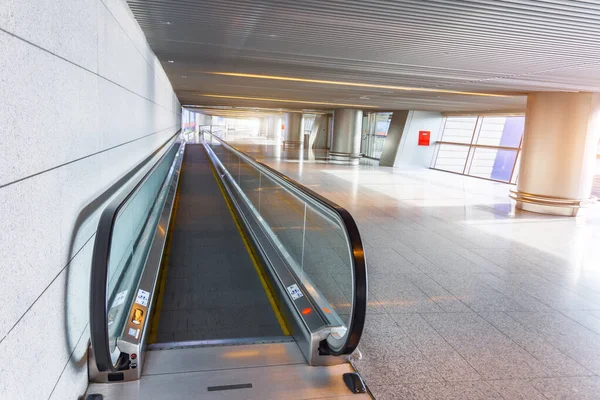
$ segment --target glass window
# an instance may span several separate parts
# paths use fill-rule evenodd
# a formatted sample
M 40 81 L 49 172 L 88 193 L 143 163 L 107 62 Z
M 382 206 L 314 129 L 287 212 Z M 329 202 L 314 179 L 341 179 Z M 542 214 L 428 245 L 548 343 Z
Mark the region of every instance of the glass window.
M 304 114 L 303 117 L 302 121 L 303 125 L 303 133 L 306 134 L 310 134 L 312 130 L 316 117 L 316 115 L 310 114 Z
M 376 123 L 375 128 L 375 133 L 373 139 L 372 157 L 379 159 L 381 156 L 387 135 L 391 120 L 392 113 L 377 113 Z
M 437 144 L 438 150 L 432 168 L 459 173 L 482 178 L 506 182 L 515 183 L 518 170 L 518 163 L 525 122 L 525 116 L 453 116 L 446 118 L 441 139 Z
M 363 125 L 368 125 L 363 127 L 363 136 L 361 144 L 361 150 L 365 156 L 377 159 L 381 157 L 385 141 L 391 121 L 392 113 L 388 112 L 384 112 L 380 113 L 374 113 L 370 114 L 365 118 L 363 118 Z
M 484 145 L 510 147 L 519 147 L 520 145 L 524 129 L 525 117 L 519 116 L 515 117 L 483 117 L 480 131 L 476 143 Z
M 517 150 L 509 150 L 493 148 L 475 148 L 473 156 L 468 173 L 468 175 L 480 177 L 488 179 L 499 180 L 508 182 L 511 178 L 517 155 Z
M 461 143 L 470 144 L 475 130 L 478 118 L 476 117 L 447 117 L 442 136 L 442 141 L 447 142 Z
M 389 127 L 391 121 L 392 113 L 377 113 L 375 131 L 375 135 L 378 136 L 387 136 L 387 134 Z
M 465 165 L 469 152 L 469 146 L 456 145 L 452 144 L 441 144 L 439 148 L 435 163 L 434 168 L 462 174 L 464 171 Z

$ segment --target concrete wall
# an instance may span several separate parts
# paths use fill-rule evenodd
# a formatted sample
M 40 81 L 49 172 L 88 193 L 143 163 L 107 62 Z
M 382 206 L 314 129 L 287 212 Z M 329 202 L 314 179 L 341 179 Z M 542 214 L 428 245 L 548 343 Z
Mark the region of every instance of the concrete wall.
M 328 149 L 328 133 L 330 115 L 317 115 L 314 122 L 312 131 L 311 136 L 312 144 L 308 147 L 316 149 Z
M 435 143 L 440 138 L 443 118 L 439 112 L 419 111 L 410 111 L 407 118 L 397 150 L 395 160 L 393 166 L 398 167 L 407 166 L 428 168 L 434 155 Z M 430 142 L 430 146 L 418 146 L 419 131 L 431 131 Z
M 410 111 L 401 110 L 393 112 L 389 127 L 380 158 L 379 166 L 394 166 L 398 152 L 399 147 L 403 138 L 406 139 L 404 135 L 411 113 Z
M 4 0 L 0 2 L 0 143 L 0 291 L 0 399 L 75 399 L 85 391 L 87 383 L 89 268 L 99 211 L 109 199 L 125 174 L 173 135 L 180 127 L 180 105 L 161 66 L 150 49 L 143 34 L 123 0 Z

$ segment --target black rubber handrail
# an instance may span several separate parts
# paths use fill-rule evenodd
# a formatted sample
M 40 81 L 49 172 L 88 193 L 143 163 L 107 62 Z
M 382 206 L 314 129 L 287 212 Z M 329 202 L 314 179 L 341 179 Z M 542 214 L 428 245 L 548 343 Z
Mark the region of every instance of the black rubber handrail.
M 97 367 L 100 372 L 117 372 L 119 365 L 114 365 L 111 358 L 107 316 L 107 293 L 108 267 L 114 224 L 120 210 L 147 180 L 170 152 L 172 147 L 178 145 L 176 140 L 152 167 L 131 190 L 121 193 L 106 206 L 101 215 L 98 224 L 92 257 L 90 289 L 90 339 Z M 146 163 L 172 141 L 181 131 L 177 131 L 174 135 L 169 138 L 156 150 L 152 154 L 134 168 Z
M 209 134 L 223 145 L 234 151 L 251 163 L 282 180 L 315 201 L 325 206 L 333 212 L 338 215 L 344 226 L 350 244 L 353 278 L 355 283 L 354 300 L 352 304 L 351 316 L 346 343 L 338 350 L 330 349 L 330 354 L 335 356 L 352 353 L 357 347 L 363 332 L 366 317 L 368 284 L 365 255 L 361 237 L 356 223 L 350 213 L 344 208 L 276 170 L 252 157 L 210 132 L 201 132 Z

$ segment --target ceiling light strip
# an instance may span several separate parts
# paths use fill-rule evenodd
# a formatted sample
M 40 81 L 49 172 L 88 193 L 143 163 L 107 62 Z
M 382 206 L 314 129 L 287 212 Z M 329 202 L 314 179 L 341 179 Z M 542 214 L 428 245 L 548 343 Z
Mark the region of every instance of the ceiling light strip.
M 333 85 L 358 87 L 384 89 L 406 91 L 423 92 L 442 93 L 464 95 L 490 97 L 515 97 L 515 95 L 510 95 L 472 92 L 448 90 L 443 89 L 421 88 L 399 86 L 361 83 L 311 79 L 277 76 L 253 74 L 226 72 L 208 72 L 209 74 L 216 75 L 238 77 L 275 80 L 296 82 L 313 83 Z M 365 106 L 357 106 L 361 108 Z
M 216 98 L 233 99 L 246 100 L 263 101 L 282 102 L 287 103 L 310 104 L 318 105 L 339 106 L 358 108 L 377 108 L 376 106 L 355 104 L 335 103 L 312 101 L 293 100 L 287 99 L 266 98 L 235 96 L 221 95 L 211 94 L 199 94 L 199 96 L 205 97 Z

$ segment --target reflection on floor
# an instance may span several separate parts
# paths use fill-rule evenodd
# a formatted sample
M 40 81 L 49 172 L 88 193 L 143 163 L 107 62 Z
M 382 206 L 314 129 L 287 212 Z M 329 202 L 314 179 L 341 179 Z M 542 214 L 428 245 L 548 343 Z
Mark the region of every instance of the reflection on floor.
M 234 141 L 237 147 L 347 208 L 358 222 L 365 243 L 369 270 L 370 297 L 367 327 L 360 346 L 363 358 L 355 363 L 377 399 L 596 399 L 600 397 L 600 221 L 600 205 L 588 209 L 578 218 L 554 217 L 516 211 L 508 198 L 509 185 L 425 169 L 390 169 L 371 162 L 355 167 L 328 164 L 316 154 L 284 149 L 264 139 Z

